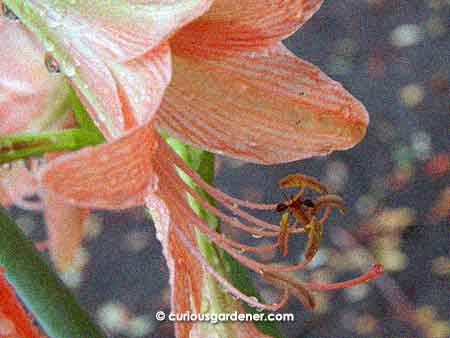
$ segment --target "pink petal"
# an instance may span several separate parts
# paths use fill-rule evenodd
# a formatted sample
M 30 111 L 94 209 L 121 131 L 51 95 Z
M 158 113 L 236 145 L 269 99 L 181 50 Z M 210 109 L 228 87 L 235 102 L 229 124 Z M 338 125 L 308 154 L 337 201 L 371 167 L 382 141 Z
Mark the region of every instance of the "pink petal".
M 333 151 L 350 148 L 360 141 L 365 134 L 368 121 L 368 114 L 363 105 L 353 97 L 338 83 L 329 78 L 316 67 L 298 58 L 280 44 L 276 46 L 257 53 L 237 53 L 219 60 L 199 60 L 177 55 L 174 59 L 174 77 L 166 93 L 157 116 L 160 127 L 167 131 L 172 135 L 201 148 L 243 159 L 263 163 L 274 163 L 291 161 L 329 153 Z
M 36 20 L 24 20 L 28 26 L 58 63 L 62 73 L 68 77 L 97 125 L 109 141 L 121 137 L 134 118 L 137 122 L 148 121 L 157 107 L 170 73 L 168 58 L 169 50 L 164 44 L 167 38 L 182 26 L 194 19 L 209 8 L 211 0 L 200 0 L 176 1 L 160 0 L 132 1 L 118 0 L 113 2 L 95 1 L 79 1 L 75 4 L 52 0 L 33 0 L 28 3 L 28 10 L 34 12 Z M 147 91 L 145 98 L 126 96 L 138 94 L 137 88 L 141 88 L 140 93 L 151 86 L 153 90 Z M 145 69 L 149 74 L 138 74 Z M 125 83 L 116 83 L 115 78 Z M 136 111 L 123 111 L 127 109 L 135 109 Z
M 50 76 L 44 64 L 44 51 L 34 39 L 30 33 L 19 23 L 0 17 L 0 39 L 1 43 L 0 58 L 0 134 L 14 133 L 37 128 L 36 123 L 32 125 L 32 119 L 36 122 L 38 118 L 43 118 L 52 112 L 53 97 L 58 88 L 63 86 L 62 76 Z
M 289 36 L 298 30 L 320 7 L 324 0 L 216 0 L 209 11 L 176 34 L 172 44 L 176 52 L 205 57 L 221 55 L 231 50 L 238 51 L 245 51 L 257 49 L 270 45 Z
M 70 74 L 67 74 L 67 68 L 65 71 L 96 124 L 108 140 L 115 139 L 122 136 L 126 129 L 138 125 L 143 125 L 149 121 L 158 107 L 171 76 L 170 50 L 165 43 L 137 59 L 123 63 L 107 62 L 98 57 L 95 51 L 90 49 L 85 40 L 78 40 L 73 42 L 67 47 L 71 52 L 70 58 L 75 66 L 69 65 Z
M 110 209 L 119 208 L 126 208 L 142 204 L 147 191 L 158 183 L 152 170 L 152 158 L 156 148 L 154 136 L 155 132 L 151 125 L 133 130 L 123 137 L 113 142 L 93 147 L 85 148 L 81 150 L 58 158 L 50 162 L 41 174 L 41 183 L 46 190 L 56 194 L 66 202 L 79 207 L 106 208 Z
M 181 27 L 203 14 L 209 7 L 212 1 L 208 0 L 138 0 L 92 1 L 84 0 L 71 4 L 64 1 L 46 0 L 33 0 L 33 5 L 38 11 L 49 30 L 55 32 L 61 40 L 68 40 L 73 43 L 81 39 L 91 50 L 105 58 L 119 62 L 133 59 L 144 54 L 158 45 Z
M 68 62 L 68 66 L 61 69 L 69 78 L 73 86 L 96 124 L 108 140 L 116 138 L 121 136 L 125 130 L 124 119 L 121 102 L 115 80 L 108 67 L 100 57 L 86 46 L 84 41 L 79 40 L 75 42 L 71 43 L 70 57 L 72 61 Z
M 166 87 L 170 81 L 171 77 L 171 63 L 170 50 L 167 44 L 162 45 L 135 60 L 129 61 L 123 64 L 111 64 L 110 67 L 116 82 L 122 104 L 122 108 L 126 123 L 128 128 L 138 125 L 143 125 L 149 122 L 159 106 Z
M 45 220 L 47 228 L 49 253 L 56 267 L 60 271 L 65 271 L 73 263 L 75 256 L 83 238 L 83 224 L 89 213 L 88 209 L 83 209 L 71 206 L 65 203 L 62 199 L 58 198 L 56 194 L 49 193 L 44 196 L 45 209 L 44 210 Z
M 170 229 L 172 222 L 176 222 L 181 220 L 174 219 L 169 209 L 169 204 L 165 202 L 166 198 L 170 201 L 170 196 L 163 196 L 167 191 L 163 186 L 163 191 L 156 194 L 150 193 L 147 197 L 146 201 L 153 218 L 160 242 L 163 248 L 163 252 L 169 269 L 171 290 L 171 309 L 173 313 L 200 312 L 202 297 L 201 291 L 202 287 L 204 274 L 202 268 L 181 243 L 174 232 Z M 189 338 L 193 323 L 187 322 L 175 322 L 176 337 L 183 338 Z M 194 229 L 184 222 L 179 225 L 183 226 L 187 236 L 195 240 Z

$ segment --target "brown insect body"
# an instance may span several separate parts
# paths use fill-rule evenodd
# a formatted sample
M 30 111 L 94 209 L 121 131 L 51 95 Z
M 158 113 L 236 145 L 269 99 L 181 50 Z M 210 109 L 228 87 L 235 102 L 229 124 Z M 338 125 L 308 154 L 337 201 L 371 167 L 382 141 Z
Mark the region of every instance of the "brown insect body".
M 316 179 L 312 177 L 300 174 L 293 174 L 285 177 L 278 182 L 281 188 L 298 187 L 302 190 L 296 194 L 277 204 L 275 208 L 277 212 L 284 212 L 280 224 L 280 228 L 278 241 L 281 255 L 283 256 L 287 255 L 289 235 L 296 224 L 301 225 L 308 236 L 308 241 L 305 250 L 305 259 L 310 260 L 314 257 L 318 250 L 322 236 L 323 230 L 323 223 L 328 214 L 325 213 L 324 219 L 320 220 L 316 217 L 322 208 L 336 207 L 343 213 L 347 212 L 343 200 L 339 196 L 328 193 L 328 189 Z M 309 188 L 321 195 L 314 199 L 303 199 L 304 188 Z M 292 215 L 296 222 L 291 227 L 289 224 L 289 215 Z

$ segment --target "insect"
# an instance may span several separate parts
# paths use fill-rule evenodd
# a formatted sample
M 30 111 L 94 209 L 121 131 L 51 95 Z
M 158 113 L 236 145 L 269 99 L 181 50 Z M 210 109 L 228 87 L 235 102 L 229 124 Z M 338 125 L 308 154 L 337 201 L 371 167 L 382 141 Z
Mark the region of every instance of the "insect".
M 292 187 L 299 187 L 300 191 L 284 201 L 277 204 L 275 208 L 276 212 L 284 212 L 280 221 L 280 227 L 278 239 L 280 254 L 283 256 L 287 255 L 288 247 L 289 234 L 297 230 L 302 230 L 307 233 L 308 237 L 304 256 L 306 260 L 311 260 L 317 252 L 322 237 L 323 225 L 329 214 L 329 207 L 335 207 L 343 213 L 347 212 L 344 203 L 341 197 L 328 193 L 328 189 L 315 178 L 301 174 L 292 174 L 285 177 L 279 181 L 279 186 L 283 188 Z M 303 198 L 306 187 L 320 194 L 318 198 Z M 317 217 L 323 207 L 327 208 L 320 219 Z M 294 225 L 289 225 L 289 218 L 290 214 L 295 220 Z M 298 229 L 297 225 L 304 226 Z

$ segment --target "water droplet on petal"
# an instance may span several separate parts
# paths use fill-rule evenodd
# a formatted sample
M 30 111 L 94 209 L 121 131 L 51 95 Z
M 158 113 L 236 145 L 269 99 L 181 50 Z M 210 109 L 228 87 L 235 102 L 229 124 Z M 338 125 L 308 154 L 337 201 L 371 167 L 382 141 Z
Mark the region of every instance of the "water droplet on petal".
M 45 40 L 44 43 L 44 47 L 46 51 L 50 53 L 54 51 L 54 45 L 51 41 L 47 40 Z
M 58 62 L 51 54 L 47 53 L 45 56 L 45 65 L 48 71 L 53 74 L 60 73 L 60 67 Z
M 98 118 L 101 122 L 105 123 L 106 121 L 107 120 L 105 115 L 101 113 L 98 114 Z
M 76 72 L 74 67 L 71 65 L 69 65 L 65 67 L 64 71 L 65 75 L 69 77 L 73 77 L 74 76 Z

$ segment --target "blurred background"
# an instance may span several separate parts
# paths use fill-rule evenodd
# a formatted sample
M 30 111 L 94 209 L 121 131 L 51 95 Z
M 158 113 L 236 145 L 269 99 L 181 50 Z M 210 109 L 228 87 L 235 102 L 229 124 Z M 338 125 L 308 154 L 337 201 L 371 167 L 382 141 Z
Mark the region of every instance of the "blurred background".
M 450 201 L 450 158 L 449 79 L 450 67 L 449 0 L 329 0 L 302 29 L 286 41 L 286 45 L 298 55 L 316 65 L 344 86 L 367 106 L 371 119 L 368 133 L 362 143 L 348 151 L 335 153 L 330 156 L 275 166 L 259 166 L 217 156 L 216 184 L 224 191 L 244 199 L 269 202 L 283 200 L 277 181 L 288 173 L 300 172 L 318 177 L 346 201 L 349 211 L 344 217 L 334 212 L 327 223 L 322 247 L 308 270 L 297 275 L 301 278 L 324 281 L 336 281 L 351 278 L 368 270 L 375 261 L 383 263 L 387 272 L 383 277 L 359 286 L 334 292 L 316 294 L 318 305 L 313 312 L 306 311 L 294 298 L 283 311 L 296 313 L 296 322 L 279 324 L 286 337 L 334 338 L 339 337 L 421 337 L 426 338 L 450 337 L 450 230 L 449 223 Z M 114 337 L 173 337 L 173 325 L 168 322 L 157 323 L 153 315 L 159 310 L 169 311 L 168 271 L 153 227 L 141 208 L 114 213 L 96 212 L 86 223 L 87 235 L 78 263 L 84 266 L 84 273 L 70 272 L 64 278 L 74 289 L 80 301 Z M 46 237 L 41 215 L 13 208 L 10 212 L 32 238 L 39 240 Z M 304 241 L 300 240 L 290 245 L 290 251 L 301 255 Z M 260 214 L 272 222 L 278 222 L 279 215 Z M 261 293 L 270 299 L 272 291 L 263 289 Z

